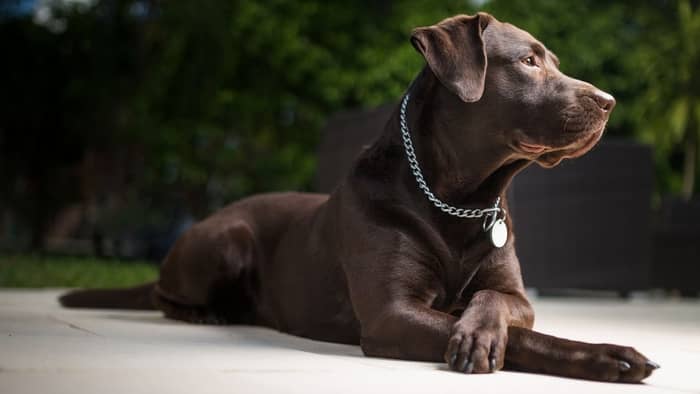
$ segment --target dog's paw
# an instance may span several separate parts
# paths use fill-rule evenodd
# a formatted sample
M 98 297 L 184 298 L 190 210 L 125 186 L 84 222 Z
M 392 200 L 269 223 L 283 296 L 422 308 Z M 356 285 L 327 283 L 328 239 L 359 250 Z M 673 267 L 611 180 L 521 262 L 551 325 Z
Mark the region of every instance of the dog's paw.
M 587 355 L 583 357 L 585 372 L 591 374 L 588 378 L 596 380 L 615 382 L 633 383 L 637 383 L 650 376 L 652 372 L 660 367 L 657 363 L 653 362 L 633 348 L 629 347 L 607 344 L 594 344 Z
M 445 360 L 450 368 L 455 371 L 465 373 L 486 373 L 493 372 L 503 367 L 507 337 L 507 328 L 505 324 L 497 320 L 491 321 L 477 320 L 463 317 L 454 324 L 451 331 L 445 356 Z

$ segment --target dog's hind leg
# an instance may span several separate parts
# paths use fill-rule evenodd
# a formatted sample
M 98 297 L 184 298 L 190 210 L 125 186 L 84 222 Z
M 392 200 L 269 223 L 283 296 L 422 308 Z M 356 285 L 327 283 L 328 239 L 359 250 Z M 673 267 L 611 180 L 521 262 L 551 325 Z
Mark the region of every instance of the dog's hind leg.
M 164 261 L 161 269 L 160 278 L 155 288 L 153 303 L 169 318 L 200 324 L 238 324 L 253 323 L 255 319 L 255 311 L 254 304 L 257 291 L 257 281 L 254 263 L 257 254 L 254 235 L 250 226 L 243 220 L 222 221 L 218 220 L 205 220 L 192 227 L 175 244 Z

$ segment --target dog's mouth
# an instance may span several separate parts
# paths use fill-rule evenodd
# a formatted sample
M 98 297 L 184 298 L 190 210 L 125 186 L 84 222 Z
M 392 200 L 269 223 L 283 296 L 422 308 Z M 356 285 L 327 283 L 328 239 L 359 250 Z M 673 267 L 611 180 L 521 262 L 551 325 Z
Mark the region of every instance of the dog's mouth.
M 558 147 L 542 144 L 533 143 L 522 141 L 517 142 L 517 149 L 523 154 L 531 158 L 541 166 L 546 168 L 550 168 L 555 166 L 565 159 L 580 157 L 592 149 L 597 143 L 603 135 L 604 127 L 579 137 L 573 142 Z
M 520 150 L 527 154 L 539 154 L 544 152 L 549 149 L 546 145 L 534 144 L 523 142 L 521 141 L 517 143 L 520 149 Z

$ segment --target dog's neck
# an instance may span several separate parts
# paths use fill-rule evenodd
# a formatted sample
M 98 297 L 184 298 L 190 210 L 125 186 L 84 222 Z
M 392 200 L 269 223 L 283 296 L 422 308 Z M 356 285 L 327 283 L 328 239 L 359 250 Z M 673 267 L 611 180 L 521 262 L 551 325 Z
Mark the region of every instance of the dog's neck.
M 485 208 L 490 206 L 498 196 L 502 196 L 515 175 L 528 165 L 529 161 L 515 159 L 507 145 L 498 140 L 499 130 L 489 129 L 490 123 L 487 119 L 478 119 L 479 105 L 463 103 L 444 88 L 426 67 L 412 84 L 411 97 L 407 110 L 407 121 L 419 164 L 427 182 L 434 193 L 446 203 L 466 208 Z M 369 150 L 373 157 L 388 155 L 402 163 L 393 172 L 399 185 L 413 195 L 419 194 L 421 198 L 425 198 L 417 186 L 415 178 L 407 162 L 399 129 L 399 111 L 395 111 L 388 123 L 383 134 Z M 401 157 L 397 157 L 397 151 L 401 151 Z

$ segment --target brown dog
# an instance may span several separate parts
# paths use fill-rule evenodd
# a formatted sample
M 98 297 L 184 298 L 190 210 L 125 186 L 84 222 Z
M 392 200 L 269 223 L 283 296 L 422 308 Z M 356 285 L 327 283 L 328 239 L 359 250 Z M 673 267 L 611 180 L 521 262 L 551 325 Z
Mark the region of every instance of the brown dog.
M 60 299 L 65 306 L 159 308 L 168 317 L 192 322 L 257 324 L 313 339 L 361 345 L 366 355 L 417 360 L 446 360 L 452 370 L 479 374 L 503 368 L 607 381 L 639 382 L 659 366 L 629 347 L 575 342 L 533 332 L 533 311 L 525 295 L 505 204 L 505 191 L 513 176 L 533 161 L 547 168 L 588 151 L 600 138 L 615 101 L 612 96 L 558 71 L 558 59 L 530 34 L 481 12 L 475 16 L 456 16 L 429 27 L 415 29 L 410 40 L 428 64 L 413 83 L 403 108 L 398 108 L 375 143 L 360 155 L 347 179 L 330 195 L 288 193 L 260 195 L 236 202 L 192 227 L 178 240 L 163 263 L 159 282 L 127 290 L 90 290 L 71 293 Z M 439 200 L 472 209 L 468 212 L 450 207 Z M 410 166 L 407 153 L 414 152 L 418 162 Z M 495 225 L 503 232 L 490 240 Z M 419 188 L 421 176 L 428 182 Z

